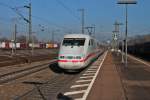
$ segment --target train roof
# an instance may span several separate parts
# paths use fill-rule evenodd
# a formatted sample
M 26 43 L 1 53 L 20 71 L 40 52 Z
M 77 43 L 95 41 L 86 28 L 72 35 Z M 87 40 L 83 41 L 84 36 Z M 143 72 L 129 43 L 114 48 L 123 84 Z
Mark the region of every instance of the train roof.
M 91 36 L 90 35 L 82 34 L 67 34 L 63 37 L 66 38 L 90 38 Z

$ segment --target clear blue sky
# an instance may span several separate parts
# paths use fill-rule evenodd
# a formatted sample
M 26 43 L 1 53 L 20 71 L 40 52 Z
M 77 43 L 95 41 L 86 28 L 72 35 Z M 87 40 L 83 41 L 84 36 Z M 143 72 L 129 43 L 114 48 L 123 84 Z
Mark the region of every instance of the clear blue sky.
M 77 33 L 79 33 L 81 29 L 80 28 L 80 24 L 81 24 L 79 19 L 81 14 L 78 10 L 78 9 L 83 8 L 85 9 L 85 26 L 89 26 L 93 24 L 97 25 L 96 26 L 96 37 L 100 40 L 104 40 L 109 39 L 111 38 L 111 34 L 114 29 L 113 23 L 114 25 L 115 20 L 117 20 L 123 23 L 125 22 L 124 12 L 125 10 L 123 5 L 120 5 L 116 4 L 118 0 L 31 0 L 32 4 L 32 11 L 33 32 L 36 32 L 36 35 L 41 39 L 47 40 L 51 38 L 50 32 L 51 34 L 52 30 L 60 29 L 59 30 L 59 32 L 54 32 L 56 33 L 55 38 L 57 38 L 57 40 L 61 40 L 62 36 L 70 31 Z M 150 13 L 149 9 L 150 9 L 149 3 L 150 5 L 150 0 L 137 0 L 138 4 L 136 5 L 131 5 L 128 7 L 129 31 L 129 36 L 148 34 L 150 33 Z M 8 5 L 12 7 L 20 7 L 28 4 L 30 0 L 0 0 L 0 36 L 4 36 L 11 37 L 11 34 L 13 30 L 13 24 L 14 20 L 13 20 L 15 17 L 19 18 L 19 16 L 13 11 L 9 8 L 4 6 L 4 4 Z M 25 34 L 27 31 L 27 23 L 21 19 L 18 19 L 17 24 L 18 22 L 18 34 Z M 18 11 L 26 17 L 28 16 L 28 9 L 22 8 L 21 7 Z M 41 32 L 39 25 L 39 24 L 43 26 L 44 26 L 45 31 Z M 125 25 L 121 26 L 121 31 L 124 32 L 124 29 Z M 68 11 L 64 6 L 66 7 L 70 9 Z M 59 2 L 62 2 L 64 5 L 63 5 Z

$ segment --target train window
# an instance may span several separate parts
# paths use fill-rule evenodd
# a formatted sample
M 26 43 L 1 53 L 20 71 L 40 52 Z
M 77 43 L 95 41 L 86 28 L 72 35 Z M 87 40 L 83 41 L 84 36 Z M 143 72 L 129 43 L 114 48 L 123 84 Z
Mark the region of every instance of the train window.
M 63 43 L 62 45 L 67 46 L 84 46 L 85 40 L 85 38 L 64 38 Z
M 94 42 L 92 38 L 91 40 L 91 44 L 93 47 L 93 42 Z
M 91 45 L 91 41 L 89 39 L 89 47 Z
M 93 42 L 95 42 L 91 39 L 90 41 L 89 39 L 89 46 L 93 46 Z

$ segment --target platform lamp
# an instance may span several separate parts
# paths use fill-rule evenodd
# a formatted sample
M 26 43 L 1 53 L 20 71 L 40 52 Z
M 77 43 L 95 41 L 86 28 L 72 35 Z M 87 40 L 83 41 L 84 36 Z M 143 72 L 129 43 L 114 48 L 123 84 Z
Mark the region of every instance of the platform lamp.
M 133 0 L 118 0 L 117 4 L 124 4 L 125 6 L 126 11 L 125 12 L 125 17 L 126 23 L 125 28 L 126 26 L 125 31 L 125 65 L 127 68 L 127 45 L 128 31 L 128 9 L 127 9 L 129 4 L 137 4 L 137 1 Z

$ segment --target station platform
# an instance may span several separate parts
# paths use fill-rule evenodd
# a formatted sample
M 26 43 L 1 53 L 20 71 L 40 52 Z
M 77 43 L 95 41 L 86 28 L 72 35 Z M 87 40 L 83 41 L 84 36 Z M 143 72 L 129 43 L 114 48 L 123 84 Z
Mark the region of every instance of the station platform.
M 124 63 L 121 62 L 121 54 L 111 53 L 113 52 L 108 52 L 108 53 L 101 67 L 101 69 L 99 73 L 87 98 L 87 100 L 150 100 L 150 64 L 147 62 L 145 62 L 136 58 L 132 56 L 128 56 L 128 63 L 127 68 Z

